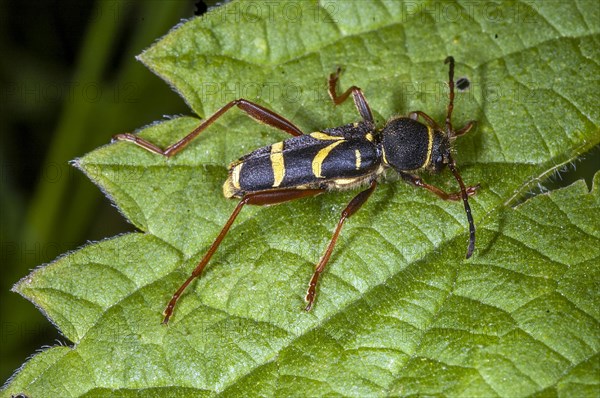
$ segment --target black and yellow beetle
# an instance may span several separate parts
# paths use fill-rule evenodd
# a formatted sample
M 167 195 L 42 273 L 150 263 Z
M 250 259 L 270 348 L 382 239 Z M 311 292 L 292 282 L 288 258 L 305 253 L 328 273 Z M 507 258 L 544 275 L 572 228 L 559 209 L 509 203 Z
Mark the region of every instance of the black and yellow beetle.
M 448 56 L 444 62 L 449 64 L 449 100 L 444 129 L 422 111 L 411 112 L 408 117 L 391 118 L 382 129 L 377 129 L 369 106 L 360 88 L 353 86 L 340 95 L 335 91 L 340 69 L 329 77 L 329 94 L 335 104 L 341 104 L 352 94 L 354 102 L 362 118 L 360 122 L 306 134 L 285 118 L 259 105 L 243 99 L 231 101 L 182 139 L 164 150 L 138 136 L 128 133 L 116 135 L 113 139 L 130 141 L 154 153 L 169 157 L 179 152 L 226 111 L 236 106 L 258 121 L 285 131 L 295 137 L 255 150 L 229 165 L 229 175 L 222 189 L 226 198 L 242 198 L 218 236 L 190 276 L 173 295 L 165 310 L 163 323 L 167 323 L 181 294 L 194 279 L 199 276 L 220 244 L 244 205 L 269 205 L 320 194 L 327 191 L 369 186 L 354 197 L 344 209 L 331 239 L 312 276 L 306 297 L 308 312 L 315 301 L 317 281 L 329 259 L 344 222 L 361 207 L 376 188 L 378 179 L 387 169 L 392 168 L 411 184 L 427 189 L 445 200 L 463 200 L 470 231 L 467 259 L 472 255 L 475 244 L 475 228 L 467 196 L 475 194 L 480 185 L 465 187 L 451 153 L 452 140 L 470 130 L 476 122 L 470 121 L 460 130 L 454 130 L 451 119 L 454 103 L 454 58 Z M 460 192 L 448 193 L 426 183 L 414 173 L 424 170 L 434 173 L 440 172 L 447 165 L 460 185 Z M 425 123 L 417 121 L 420 116 Z

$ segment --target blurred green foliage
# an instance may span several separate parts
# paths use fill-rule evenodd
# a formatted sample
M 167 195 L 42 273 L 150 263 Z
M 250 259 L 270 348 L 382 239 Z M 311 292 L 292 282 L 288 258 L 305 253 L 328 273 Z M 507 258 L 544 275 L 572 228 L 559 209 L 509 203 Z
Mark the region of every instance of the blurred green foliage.
M 159 119 L 162 115 L 189 114 L 189 110 L 179 96 L 134 58 L 183 19 L 192 18 L 203 6 L 191 0 L 154 1 L 150 2 L 102 0 L 88 3 L 71 0 L 58 2 L 0 2 L 0 9 L 0 82 L 0 117 L 2 124 L 0 139 L 0 256 L 2 276 L 0 282 L 0 378 L 3 382 L 36 350 L 45 345 L 55 345 L 57 341 L 69 344 L 33 305 L 9 290 L 13 284 L 28 274 L 30 270 L 86 243 L 133 229 L 94 185 L 67 162 L 109 142 L 113 134 L 134 129 Z

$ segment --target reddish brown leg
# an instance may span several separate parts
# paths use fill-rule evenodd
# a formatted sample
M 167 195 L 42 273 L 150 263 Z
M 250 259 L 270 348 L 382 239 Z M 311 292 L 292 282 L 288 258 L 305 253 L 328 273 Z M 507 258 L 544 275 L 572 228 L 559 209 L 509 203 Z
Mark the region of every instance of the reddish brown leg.
M 120 140 L 129 141 L 151 152 L 168 157 L 173 156 L 184 148 L 205 129 L 214 122 L 228 110 L 234 106 L 236 106 L 242 110 L 255 120 L 272 126 L 295 136 L 303 135 L 303 132 L 291 122 L 278 114 L 259 105 L 241 98 L 230 102 L 221 108 L 181 140 L 163 150 L 157 146 L 133 134 L 129 133 L 118 134 L 113 137 L 113 140 Z
M 442 130 L 440 126 L 431 117 L 425 113 L 421 111 L 414 111 L 409 114 L 409 118 L 415 120 L 417 120 L 420 115 L 424 120 L 425 120 L 427 124 L 435 130 L 439 130 L 440 131 Z
M 216 251 L 245 204 L 256 205 L 270 205 L 310 196 L 314 196 L 324 192 L 324 189 L 282 189 L 280 190 L 273 190 L 246 194 L 240 201 L 217 237 L 186 281 L 182 284 L 172 297 L 163 313 L 164 317 L 163 324 L 167 324 L 173 313 L 176 304 L 179 298 L 186 288 L 193 280 L 201 275 L 205 267 L 213 255 Z
M 454 132 L 453 136 L 456 137 L 461 136 L 467 133 L 475 126 L 477 122 L 475 120 L 471 120 L 462 128 L 458 130 L 454 131 Z
M 360 88 L 356 86 L 352 86 L 342 94 L 338 96 L 336 89 L 337 82 L 342 68 L 338 68 L 336 72 L 330 75 L 329 80 L 329 87 L 328 91 L 331 98 L 335 105 L 338 105 L 344 102 L 351 93 L 353 95 L 353 99 L 356 107 L 364 121 L 369 123 L 374 124 L 374 120 L 369 106 Z
M 473 252 L 475 243 L 475 229 L 470 207 L 468 201 L 468 196 L 473 196 L 481 186 L 479 185 L 465 187 L 465 186 L 457 170 L 452 158 L 448 166 L 459 183 L 461 190 L 460 192 L 448 193 L 436 187 L 424 182 L 420 177 L 406 173 L 400 172 L 400 175 L 408 182 L 416 186 L 424 188 L 435 194 L 442 199 L 456 201 L 462 199 L 463 201 L 469 224 L 470 236 L 469 244 L 466 258 L 470 258 Z
M 305 299 L 308 303 L 304 310 L 308 311 L 312 308 L 316 295 L 316 286 L 320 275 L 328 262 L 345 220 L 351 216 L 364 204 L 375 189 L 377 185 L 377 181 L 373 181 L 368 189 L 361 192 L 352 199 L 343 211 L 333 235 L 324 253 L 316 267 L 313 275 L 310 281 L 308 291 Z
M 418 176 L 402 172 L 399 174 L 407 181 L 413 185 L 424 188 L 435 194 L 439 197 L 444 200 L 457 201 L 462 198 L 462 192 L 447 193 L 444 191 L 432 185 L 426 183 Z M 465 190 L 468 196 L 473 196 L 480 187 L 479 183 L 478 185 L 466 187 Z
M 442 131 L 441 127 L 428 115 L 421 111 L 414 111 L 409 114 L 409 118 L 414 119 L 412 120 L 417 120 L 420 115 L 425 121 L 428 125 L 438 131 Z M 451 137 L 456 137 L 464 135 L 468 132 L 476 125 L 476 121 L 471 120 L 462 128 L 458 130 L 451 132 Z

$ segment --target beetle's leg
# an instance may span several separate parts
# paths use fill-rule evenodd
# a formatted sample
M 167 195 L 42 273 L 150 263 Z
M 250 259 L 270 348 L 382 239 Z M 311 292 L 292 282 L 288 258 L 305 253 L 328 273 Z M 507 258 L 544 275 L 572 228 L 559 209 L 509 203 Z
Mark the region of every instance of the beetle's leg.
M 454 131 L 454 132 L 453 136 L 456 137 L 461 136 L 467 133 L 476 125 L 477 121 L 473 120 L 471 120 L 462 128 L 458 130 Z
M 425 120 L 427 124 L 435 130 L 442 130 L 435 120 L 433 120 L 430 116 L 425 113 L 421 111 L 416 111 L 409 113 L 409 118 L 416 121 L 418 118 L 418 116 L 420 116 Z
M 364 121 L 374 125 L 374 121 L 371 110 L 361 89 L 356 86 L 352 86 L 340 95 L 337 94 L 336 87 L 340 72 L 342 68 L 338 68 L 336 72 L 331 74 L 329 78 L 329 85 L 328 92 L 335 105 L 338 105 L 344 102 L 350 94 L 352 94 L 355 105 Z
M 377 183 L 374 179 L 369 188 L 359 193 L 353 198 L 342 212 L 336 228 L 332 237 L 324 253 L 316 267 L 313 275 L 310 281 L 308 291 L 305 299 L 308 303 L 304 310 L 308 311 L 312 308 L 316 295 L 316 286 L 320 275 L 323 271 L 330 257 L 339 235 L 342 227 L 346 219 L 353 215 L 367 200 L 377 186 Z
M 462 192 L 447 193 L 439 188 L 432 185 L 426 183 L 418 176 L 403 172 L 399 172 L 399 173 L 403 179 L 415 186 L 424 188 L 435 194 L 439 197 L 444 200 L 458 201 L 458 200 L 462 199 Z M 478 185 L 466 187 L 465 190 L 468 196 L 473 196 L 480 187 L 479 183 Z
M 421 177 L 402 172 L 399 174 L 407 181 L 416 186 L 424 188 L 435 194 L 442 199 L 447 200 L 457 201 L 462 199 L 463 201 L 469 225 L 470 239 L 466 259 L 470 258 L 473 252 L 475 244 L 475 229 L 470 207 L 468 201 L 468 197 L 474 195 L 480 187 L 479 185 L 465 187 L 461 177 L 458 173 L 456 166 L 453 160 L 450 161 L 449 167 L 457 180 L 461 188 L 461 192 L 448 193 L 436 187 L 426 183 L 420 178 Z
M 425 120 L 428 125 L 436 130 L 442 131 L 440 126 L 428 115 L 421 111 L 415 111 L 408 114 L 409 118 L 413 120 L 418 120 L 418 117 L 420 116 Z M 461 136 L 467 133 L 476 125 L 477 121 L 471 119 L 465 126 L 458 130 L 452 132 L 451 137 L 456 137 Z
M 169 157 L 173 156 L 185 147 L 205 129 L 214 122 L 228 110 L 234 106 L 236 106 L 256 120 L 274 127 L 286 132 L 294 136 L 298 136 L 303 135 L 303 132 L 291 122 L 283 117 L 274 112 L 255 103 L 254 103 L 241 98 L 228 103 L 203 122 L 190 133 L 179 141 L 163 150 L 154 144 L 137 136 L 137 135 L 129 133 L 118 134 L 113 137 L 113 140 L 119 140 L 130 141 L 141 147 L 154 153 Z
M 172 297 L 163 313 L 164 317 L 163 324 L 168 323 L 178 299 L 186 288 L 195 278 L 199 277 L 212 256 L 216 251 L 245 204 L 256 205 L 270 205 L 310 196 L 314 196 L 324 192 L 324 189 L 280 189 L 246 194 L 240 201 L 232 213 L 219 234 L 210 247 L 186 281 L 182 284 Z

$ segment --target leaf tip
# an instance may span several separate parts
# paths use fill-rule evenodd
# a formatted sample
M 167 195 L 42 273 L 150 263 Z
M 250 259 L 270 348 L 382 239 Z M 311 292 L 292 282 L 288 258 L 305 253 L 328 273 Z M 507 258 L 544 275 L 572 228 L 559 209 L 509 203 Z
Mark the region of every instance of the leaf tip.
M 76 158 L 68 162 L 69 164 L 70 165 L 80 170 L 82 170 L 82 158 Z

